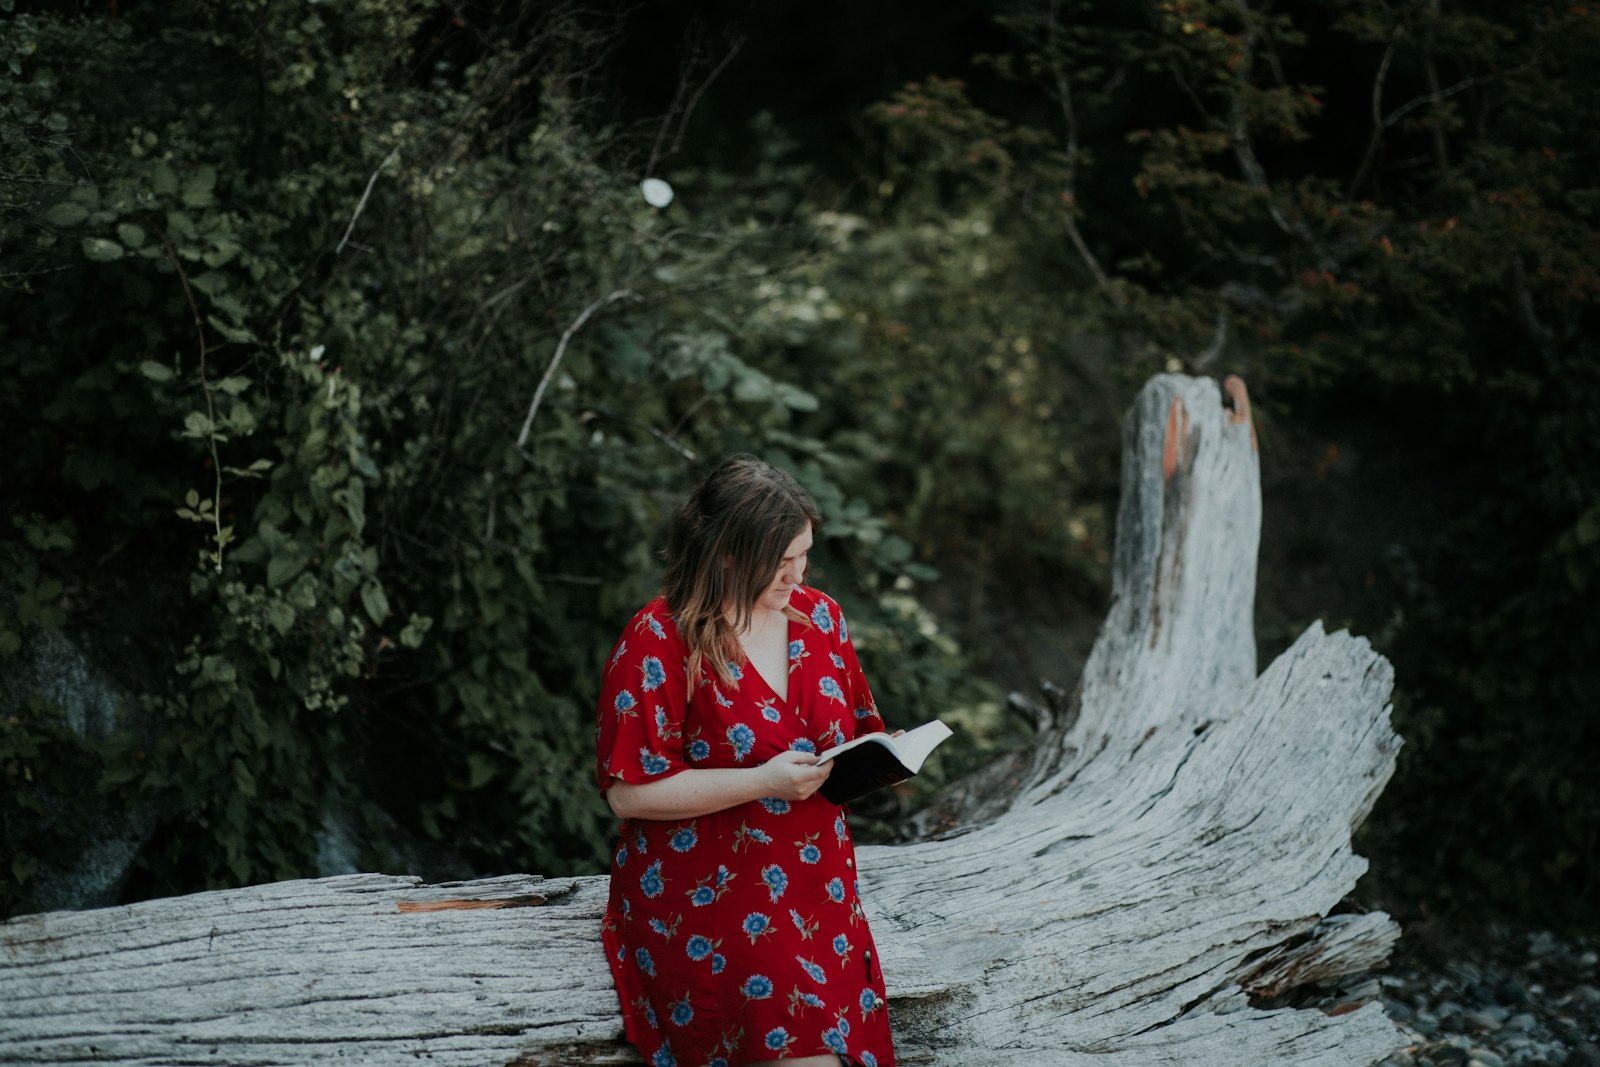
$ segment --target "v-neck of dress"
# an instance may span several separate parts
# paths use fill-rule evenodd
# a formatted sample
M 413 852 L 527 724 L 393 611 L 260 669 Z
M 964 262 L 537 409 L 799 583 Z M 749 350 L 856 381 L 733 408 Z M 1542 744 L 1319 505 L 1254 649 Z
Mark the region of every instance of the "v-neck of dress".
M 788 707 L 791 667 L 788 651 L 792 637 L 793 620 L 784 614 L 784 630 L 782 668 L 784 672 L 784 687 L 781 692 L 765 675 L 747 649 L 745 651 L 747 662 L 755 675 L 781 705 Z

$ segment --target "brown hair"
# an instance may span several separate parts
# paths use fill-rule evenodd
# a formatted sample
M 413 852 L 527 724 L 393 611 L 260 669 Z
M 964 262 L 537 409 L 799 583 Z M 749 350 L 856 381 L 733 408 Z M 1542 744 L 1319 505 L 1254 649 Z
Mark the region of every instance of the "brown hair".
M 746 454 L 727 458 L 699 484 L 671 523 L 666 550 L 662 592 L 690 651 L 687 668 L 691 696 L 701 663 L 708 660 L 718 677 L 731 688 L 737 684 L 728 667 L 745 659 L 736 634 L 749 623 L 755 599 L 768 587 L 781 564 L 787 546 L 809 526 L 817 534 L 821 519 L 812 500 L 787 472 Z M 791 607 L 784 613 L 802 622 L 805 617 Z M 732 606 L 733 624 L 724 614 Z

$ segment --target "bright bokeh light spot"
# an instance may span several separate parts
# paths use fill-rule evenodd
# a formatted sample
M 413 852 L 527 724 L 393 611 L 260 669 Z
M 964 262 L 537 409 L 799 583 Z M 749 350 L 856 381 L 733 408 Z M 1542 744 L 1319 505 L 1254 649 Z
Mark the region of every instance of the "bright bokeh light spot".
M 645 178 L 640 184 L 641 191 L 646 201 L 655 208 L 666 208 L 673 200 L 675 195 L 673 189 L 666 181 L 655 178 Z

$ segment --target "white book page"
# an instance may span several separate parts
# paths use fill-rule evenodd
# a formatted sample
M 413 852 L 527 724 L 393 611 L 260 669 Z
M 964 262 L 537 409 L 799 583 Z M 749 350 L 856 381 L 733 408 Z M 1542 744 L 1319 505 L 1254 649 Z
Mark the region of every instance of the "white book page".
M 844 744 L 828 749 L 819 755 L 818 764 L 824 763 L 843 752 L 867 743 L 882 743 L 892 751 L 906 768 L 914 774 L 920 771 L 922 764 L 937 745 L 953 733 L 942 721 L 936 719 L 896 737 L 880 732 L 864 735 Z

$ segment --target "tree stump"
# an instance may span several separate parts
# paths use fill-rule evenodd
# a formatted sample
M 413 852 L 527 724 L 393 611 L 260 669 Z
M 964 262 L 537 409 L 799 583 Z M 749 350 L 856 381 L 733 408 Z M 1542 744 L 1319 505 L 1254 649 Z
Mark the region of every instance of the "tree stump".
M 887 979 L 898 1054 L 903 1064 L 1360 1067 L 1406 1043 L 1357 979 L 1387 957 L 1399 930 L 1385 914 L 1330 914 L 1366 867 L 1349 843 L 1392 771 L 1399 742 L 1389 724 L 1390 665 L 1362 639 L 1312 626 L 1258 678 L 1252 624 L 1261 495 L 1255 441 L 1243 384 L 1161 375 L 1146 385 L 1128 416 L 1112 605 L 1070 709 L 1005 780 L 978 777 L 985 821 L 909 845 L 859 850 L 863 890 Z M 520 876 L 424 887 L 414 878 L 366 874 L 256 886 L 97 910 L 22 916 L 0 926 L 0 1057 L 9 1063 L 252 1064 L 395 1063 L 416 1058 L 440 1065 L 637 1063 L 621 1036 L 620 1013 L 598 937 L 607 879 Z M 401 911 L 397 904 L 460 897 L 518 905 L 481 910 Z M 1321 1007 L 1294 1007 L 1316 989 Z

